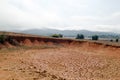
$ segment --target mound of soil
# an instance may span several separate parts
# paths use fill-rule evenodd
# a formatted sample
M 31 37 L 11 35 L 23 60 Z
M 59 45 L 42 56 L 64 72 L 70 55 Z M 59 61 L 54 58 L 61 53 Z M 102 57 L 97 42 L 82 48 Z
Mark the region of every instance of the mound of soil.
M 37 46 L 41 45 L 40 44 L 38 40 L 34 40 L 33 43 L 33 45 Z
M 6 41 L 5 43 L 4 41 L 4 45 L 9 48 L 14 47 L 14 46 L 10 44 L 10 43 Z
M 23 41 L 24 45 L 28 46 L 32 46 L 33 45 L 30 39 L 26 39 Z

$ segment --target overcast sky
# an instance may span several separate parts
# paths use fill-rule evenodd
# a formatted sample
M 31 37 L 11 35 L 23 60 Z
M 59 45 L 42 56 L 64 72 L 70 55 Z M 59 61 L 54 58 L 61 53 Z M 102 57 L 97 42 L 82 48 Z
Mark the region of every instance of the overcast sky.
M 98 31 L 108 31 L 119 32 L 120 34 L 120 0 L 0 0 L 0 30 L 12 30 L 19 29 L 17 30 L 23 29 L 44 28 L 48 28 L 61 29 L 61 30 L 68 29 L 70 30 L 75 29 L 73 30 L 84 29 Z

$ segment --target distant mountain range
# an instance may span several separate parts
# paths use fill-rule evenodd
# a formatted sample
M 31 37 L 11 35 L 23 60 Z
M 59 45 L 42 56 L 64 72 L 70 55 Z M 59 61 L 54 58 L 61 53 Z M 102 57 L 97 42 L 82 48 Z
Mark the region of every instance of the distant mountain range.
M 66 37 L 74 37 L 78 34 L 82 34 L 86 36 L 87 37 L 91 37 L 93 35 L 99 35 L 99 37 L 104 38 L 120 38 L 120 34 L 111 32 L 101 32 L 95 31 L 81 30 L 63 30 L 49 29 L 28 29 L 30 30 L 16 31 L 12 31 L 14 32 L 18 32 L 22 33 L 31 34 L 38 35 L 49 36 L 53 34 L 61 34 Z

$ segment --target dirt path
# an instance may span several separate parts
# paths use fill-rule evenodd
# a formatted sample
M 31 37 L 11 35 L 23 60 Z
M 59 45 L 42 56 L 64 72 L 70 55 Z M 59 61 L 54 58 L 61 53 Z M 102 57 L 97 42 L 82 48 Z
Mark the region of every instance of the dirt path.
M 120 52 L 118 51 L 112 51 L 101 49 L 84 48 L 80 47 L 64 47 L 62 48 L 41 49 L 36 49 L 20 50 L 5 52 L 1 52 L 0 55 L 0 80 L 120 80 Z

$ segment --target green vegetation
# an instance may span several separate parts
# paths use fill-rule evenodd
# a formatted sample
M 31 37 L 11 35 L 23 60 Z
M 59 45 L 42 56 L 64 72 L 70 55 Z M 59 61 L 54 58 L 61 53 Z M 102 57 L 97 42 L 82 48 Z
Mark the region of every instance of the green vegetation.
M 92 38 L 92 40 L 98 40 L 99 38 L 99 36 L 95 35 L 93 35 Z
M 3 34 L 1 35 L 0 36 L 0 43 L 2 43 L 3 44 L 7 38 L 7 36 Z
M 13 45 L 18 46 L 20 46 L 20 43 L 16 40 L 9 36 L 8 38 L 7 36 L 7 41 Z
M 77 34 L 76 39 L 84 39 L 84 35 L 82 34 Z
M 54 34 L 52 35 L 51 36 L 51 37 L 60 38 L 64 37 L 63 36 L 62 34 Z
M 110 41 L 111 42 L 113 42 L 112 38 Z
M 116 42 L 119 42 L 119 39 L 116 39 Z

